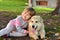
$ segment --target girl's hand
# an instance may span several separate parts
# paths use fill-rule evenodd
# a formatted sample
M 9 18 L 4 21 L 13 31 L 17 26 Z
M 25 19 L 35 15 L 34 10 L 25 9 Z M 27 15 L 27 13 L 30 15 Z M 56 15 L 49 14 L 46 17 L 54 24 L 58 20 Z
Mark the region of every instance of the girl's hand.
M 24 33 L 29 33 L 29 31 L 25 30 L 24 29 Z
M 26 31 L 26 33 L 29 33 L 29 31 Z

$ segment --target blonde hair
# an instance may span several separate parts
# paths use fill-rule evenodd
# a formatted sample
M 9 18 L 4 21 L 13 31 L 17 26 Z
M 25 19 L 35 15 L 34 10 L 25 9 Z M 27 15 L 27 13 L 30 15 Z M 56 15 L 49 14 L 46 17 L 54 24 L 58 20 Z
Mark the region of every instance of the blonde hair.
M 37 13 L 36 12 L 32 7 L 28 7 L 26 8 L 25 8 L 23 12 L 30 12 L 30 15 L 33 16 Z

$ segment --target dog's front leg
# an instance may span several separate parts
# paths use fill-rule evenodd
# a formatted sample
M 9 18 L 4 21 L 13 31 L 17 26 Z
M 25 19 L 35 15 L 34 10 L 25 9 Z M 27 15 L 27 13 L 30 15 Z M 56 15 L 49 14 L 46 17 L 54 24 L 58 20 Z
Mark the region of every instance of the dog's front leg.
M 40 35 L 41 39 L 44 39 L 45 37 L 45 31 L 40 31 Z
M 39 32 L 41 39 L 45 39 L 45 32 L 44 25 L 45 24 L 41 23 L 41 28 Z
M 37 35 L 35 34 L 30 34 L 29 36 L 35 40 L 39 39 Z

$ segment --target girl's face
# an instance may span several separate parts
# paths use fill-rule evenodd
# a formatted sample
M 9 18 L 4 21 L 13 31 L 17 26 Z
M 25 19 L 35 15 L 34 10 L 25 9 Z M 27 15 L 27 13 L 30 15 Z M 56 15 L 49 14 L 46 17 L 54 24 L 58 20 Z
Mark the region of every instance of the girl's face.
M 22 14 L 22 18 L 27 21 L 28 20 L 31 18 L 30 12 L 23 12 Z

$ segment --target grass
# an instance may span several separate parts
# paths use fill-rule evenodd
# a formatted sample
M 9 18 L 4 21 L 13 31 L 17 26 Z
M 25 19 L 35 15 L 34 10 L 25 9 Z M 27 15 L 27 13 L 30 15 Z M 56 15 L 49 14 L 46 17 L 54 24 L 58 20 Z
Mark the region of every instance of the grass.
M 9 11 L 18 12 L 22 12 L 26 5 L 24 4 L 28 2 L 25 0 L 3 0 L 1 1 L 0 2 L 0 11 Z
M 27 4 L 28 6 L 28 1 L 26 0 L 0 0 L 0 11 L 12 11 L 17 13 L 21 13 L 26 6 Z M 35 9 L 37 13 L 48 13 L 54 10 L 54 8 L 47 8 L 43 7 L 45 8 L 39 7 L 34 7 L 34 9 Z
M 49 13 L 53 11 L 54 9 L 55 8 L 51 8 L 43 7 L 34 7 L 38 14 L 39 13 Z

